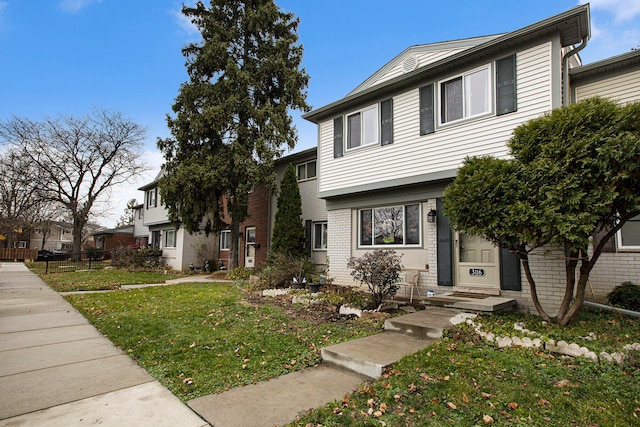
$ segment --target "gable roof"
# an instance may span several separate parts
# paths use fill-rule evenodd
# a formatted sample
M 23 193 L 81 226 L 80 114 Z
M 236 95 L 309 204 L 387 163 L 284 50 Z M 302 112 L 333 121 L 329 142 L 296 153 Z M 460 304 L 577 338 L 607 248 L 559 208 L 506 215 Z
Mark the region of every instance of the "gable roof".
M 362 91 L 374 85 L 385 81 L 401 73 L 412 71 L 417 68 L 422 67 L 474 46 L 481 44 L 499 36 L 500 35 L 477 37 L 452 41 L 424 44 L 412 46 L 406 49 L 348 94 L 351 95 Z
M 454 69 L 486 56 L 490 56 L 540 38 L 558 33 L 562 47 L 574 45 L 590 38 L 590 14 L 589 4 L 585 4 L 518 30 L 501 35 L 406 73 L 394 77 L 387 81 L 355 91 L 343 98 L 325 106 L 312 111 L 302 116 L 306 120 L 316 123 L 332 117 L 340 111 L 349 108 L 355 108 L 363 103 L 377 101 L 383 96 L 387 96 L 418 85 L 433 72 L 441 72 Z

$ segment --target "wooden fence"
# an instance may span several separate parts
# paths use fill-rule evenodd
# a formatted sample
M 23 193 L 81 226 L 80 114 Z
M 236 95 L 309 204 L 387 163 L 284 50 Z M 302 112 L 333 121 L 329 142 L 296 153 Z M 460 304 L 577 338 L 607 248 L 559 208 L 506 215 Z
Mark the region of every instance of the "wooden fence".
M 19 261 L 17 260 L 26 261 L 35 261 L 38 256 L 38 249 L 16 248 L 0 248 L 0 260 L 4 260 Z

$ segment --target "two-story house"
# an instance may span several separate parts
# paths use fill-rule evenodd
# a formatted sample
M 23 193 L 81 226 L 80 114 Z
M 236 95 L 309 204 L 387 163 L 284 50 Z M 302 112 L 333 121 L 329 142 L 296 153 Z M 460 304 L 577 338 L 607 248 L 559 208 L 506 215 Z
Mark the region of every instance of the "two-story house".
M 203 233 L 196 233 L 192 234 L 186 231 L 184 227 L 177 227 L 169 221 L 167 210 L 161 203 L 158 183 L 162 173 L 162 170 L 153 181 L 139 188 L 139 190 L 144 192 L 144 201 L 141 211 L 136 208 L 136 218 L 141 217 L 143 224 L 138 223 L 139 230 L 143 231 L 148 228 L 147 245 L 156 248 L 161 248 L 163 252 L 162 258 L 164 265 L 178 271 L 187 271 L 192 266 L 202 267 L 205 259 L 214 257 L 211 251 L 213 246 L 212 237 L 208 237 Z M 140 242 L 145 241 L 142 235 L 136 235 Z M 135 232 L 135 219 L 134 221 L 134 234 Z
M 347 266 L 348 258 L 379 248 L 391 248 L 401 254 L 405 269 L 420 269 L 419 286 L 425 296 L 427 290 L 483 293 L 516 298 L 521 305 L 530 306 L 528 284 L 522 279 L 518 258 L 480 238 L 452 230 L 442 212 L 442 198 L 445 186 L 453 180 L 465 157 L 481 155 L 508 157 L 507 142 L 518 125 L 570 102 L 570 72 L 582 66 L 578 52 L 585 47 L 590 36 L 589 5 L 583 5 L 529 26 L 505 34 L 409 47 L 345 97 L 308 113 L 303 117 L 318 125 L 318 197 L 325 200 L 328 213 L 328 255 L 331 265 L 331 274 L 337 284 L 354 285 Z M 549 304 L 559 303 L 552 278 L 540 284 L 541 300 Z M 572 78 L 586 81 L 588 72 L 573 72 Z M 586 88 L 575 88 L 579 98 Z M 562 264 L 555 266 L 560 275 L 564 270 Z M 540 258 L 541 267 L 547 261 Z

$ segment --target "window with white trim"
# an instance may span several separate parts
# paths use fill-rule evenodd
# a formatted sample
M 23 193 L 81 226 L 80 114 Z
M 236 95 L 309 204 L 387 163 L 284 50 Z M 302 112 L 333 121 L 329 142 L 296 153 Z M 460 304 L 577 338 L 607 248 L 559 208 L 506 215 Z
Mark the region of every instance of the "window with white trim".
M 224 251 L 222 250 L 226 251 L 229 250 L 230 244 L 229 246 L 231 232 L 229 231 L 231 230 L 223 230 L 220 232 L 219 239 L 219 250 Z
M 153 207 L 157 207 L 157 188 L 153 188 L 155 189 L 148 190 L 147 193 L 147 208 Z
M 327 251 L 327 222 L 316 222 L 313 226 L 313 245 L 314 251 Z
M 316 161 L 308 161 L 310 162 L 301 163 L 297 165 L 297 181 L 301 181 L 314 178 L 316 177 Z
M 640 250 L 640 215 L 639 215 L 632 218 L 626 222 L 618 232 L 618 247 L 621 249 L 625 249 Z
M 347 149 L 351 149 L 367 145 L 378 144 L 378 105 L 375 104 L 353 114 L 347 115 Z
M 419 204 L 392 206 L 359 210 L 359 246 L 419 246 L 421 243 L 421 209 Z
M 491 67 L 488 63 L 487 65 L 455 77 L 440 83 L 440 99 L 441 103 L 440 118 L 440 124 L 449 123 L 458 120 L 486 114 L 491 112 L 491 104 L 492 98 L 491 89 L 492 85 L 491 78 Z
M 169 230 L 164 230 L 164 237 L 165 235 L 164 243 L 164 247 L 169 248 L 175 248 L 176 246 L 176 231 L 172 229 L 167 229 Z

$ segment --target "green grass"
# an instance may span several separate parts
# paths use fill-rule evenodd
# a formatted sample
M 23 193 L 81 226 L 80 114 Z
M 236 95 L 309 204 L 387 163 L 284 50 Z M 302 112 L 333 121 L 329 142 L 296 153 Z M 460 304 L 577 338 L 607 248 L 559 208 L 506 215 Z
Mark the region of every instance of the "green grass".
M 206 284 L 175 285 L 120 292 L 70 295 L 66 298 L 101 331 L 183 401 L 268 379 L 321 362 L 320 349 L 324 346 L 380 332 L 382 324 L 368 321 L 336 322 L 318 322 L 303 318 L 291 318 L 283 308 L 269 304 L 253 305 L 246 302 L 243 291 L 232 284 Z
M 400 426 L 448 426 L 452 425 L 479 426 L 491 423 L 490 417 L 496 425 L 524 426 L 640 426 L 640 378 L 638 353 L 632 354 L 632 361 L 621 367 L 611 363 L 597 363 L 585 358 L 568 357 L 539 350 L 520 348 L 498 348 L 493 344 L 478 339 L 471 328 L 465 325 L 450 330 L 445 337 L 424 350 L 401 360 L 379 380 L 361 387 L 358 392 L 311 412 L 291 425 L 296 426 Z M 607 314 L 584 313 L 576 327 L 560 328 L 535 322 L 543 333 L 569 339 L 573 336 L 582 336 L 584 330 L 595 331 L 611 343 L 615 328 L 620 328 L 620 343 L 640 342 L 638 320 Z M 510 314 L 503 316 L 485 316 L 481 320 L 486 329 L 498 330 L 511 321 L 533 320 L 520 314 Z M 606 333 L 599 328 L 614 325 Z
M 41 263 L 30 263 L 26 265 L 38 275 L 51 287 L 58 292 L 81 291 L 106 290 L 118 289 L 123 285 L 146 284 L 163 283 L 164 281 L 184 276 L 173 274 L 165 274 L 161 271 L 129 271 L 125 269 L 108 269 L 55 273 L 45 274 L 37 269 L 33 269 L 31 264 L 43 264 Z

